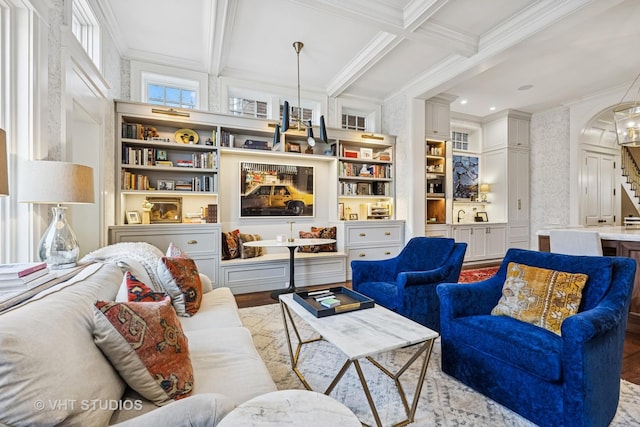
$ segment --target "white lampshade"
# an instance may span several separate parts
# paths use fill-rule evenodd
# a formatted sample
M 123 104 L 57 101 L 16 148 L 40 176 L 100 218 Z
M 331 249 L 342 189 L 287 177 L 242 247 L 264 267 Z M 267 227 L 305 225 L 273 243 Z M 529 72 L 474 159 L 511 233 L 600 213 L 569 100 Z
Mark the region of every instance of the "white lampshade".
M 6 134 L 4 130 L 0 128 L 0 196 L 4 196 L 9 195 L 8 170 L 6 142 Z
M 64 162 L 38 160 L 25 162 L 22 166 L 19 175 L 19 202 L 50 204 L 67 204 L 94 203 L 93 169 L 87 166 Z

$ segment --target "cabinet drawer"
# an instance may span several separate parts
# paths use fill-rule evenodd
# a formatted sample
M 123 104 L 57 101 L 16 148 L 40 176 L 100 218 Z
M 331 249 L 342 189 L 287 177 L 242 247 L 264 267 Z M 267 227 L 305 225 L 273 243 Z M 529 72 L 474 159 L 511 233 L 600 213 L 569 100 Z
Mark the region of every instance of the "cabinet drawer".
M 400 251 L 402 247 L 399 245 L 397 246 L 390 246 L 371 248 L 360 248 L 350 249 L 348 252 L 348 256 L 347 260 L 349 268 L 352 260 L 381 260 L 391 258 L 397 255 Z
M 347 234 L 347 246 L 379 244 L 401 244 L 402 240 L 402 227 L 399 225 L 389 225 L 391 226 L 379 227 L 369 227 L 365 226 L 359 227 L 349 227 Z
M 204 253 L 208 253 L 212 254 L 217 253 L 217 244 L 216 239 L 213 234 L 203 233 L 166 233 L 162 235 L 132 234 L 127 233 L 120 236 L 120 241 L 125 242 L 129 242 L 144 241 L 158 247 L 162 252 L 166 252 L 169 245 L 172 242 L 188 254 Z

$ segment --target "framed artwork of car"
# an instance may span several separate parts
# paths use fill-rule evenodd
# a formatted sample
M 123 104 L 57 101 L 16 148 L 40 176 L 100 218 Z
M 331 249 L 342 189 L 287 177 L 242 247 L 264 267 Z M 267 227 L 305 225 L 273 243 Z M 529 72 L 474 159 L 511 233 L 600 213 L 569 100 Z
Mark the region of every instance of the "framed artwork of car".
M 314 167 L 308 166 L 247 162 L 240 162 L 240 217 L 280 217 L 284 216 L 297 217 L 314 217 Z

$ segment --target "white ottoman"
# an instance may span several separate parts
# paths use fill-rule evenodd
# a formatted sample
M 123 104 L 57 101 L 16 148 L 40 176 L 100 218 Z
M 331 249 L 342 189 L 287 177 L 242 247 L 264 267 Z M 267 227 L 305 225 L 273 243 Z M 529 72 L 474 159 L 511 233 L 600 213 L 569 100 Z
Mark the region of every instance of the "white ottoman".
M 361 423 L 355 415 L 346 406 L 330 397 L 317 392 L 302 390 L 284 390 L 269 393 L 256 397 L 240 405 L 221 420 L 217 427 L 271 427 L 275 426 L 320 427 L 333 426 L 348 427 L 361 427 Z

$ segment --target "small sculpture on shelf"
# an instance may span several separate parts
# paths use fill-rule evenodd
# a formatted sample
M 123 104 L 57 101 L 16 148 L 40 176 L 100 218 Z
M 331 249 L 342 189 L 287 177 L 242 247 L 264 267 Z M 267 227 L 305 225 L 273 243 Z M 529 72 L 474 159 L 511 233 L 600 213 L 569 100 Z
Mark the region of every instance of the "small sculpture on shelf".
M 149 201 L 146 198 L 142 205 L 143 212 L 142 221 L 143 224 L 150 224 L 150 212 L 154 204 Z

